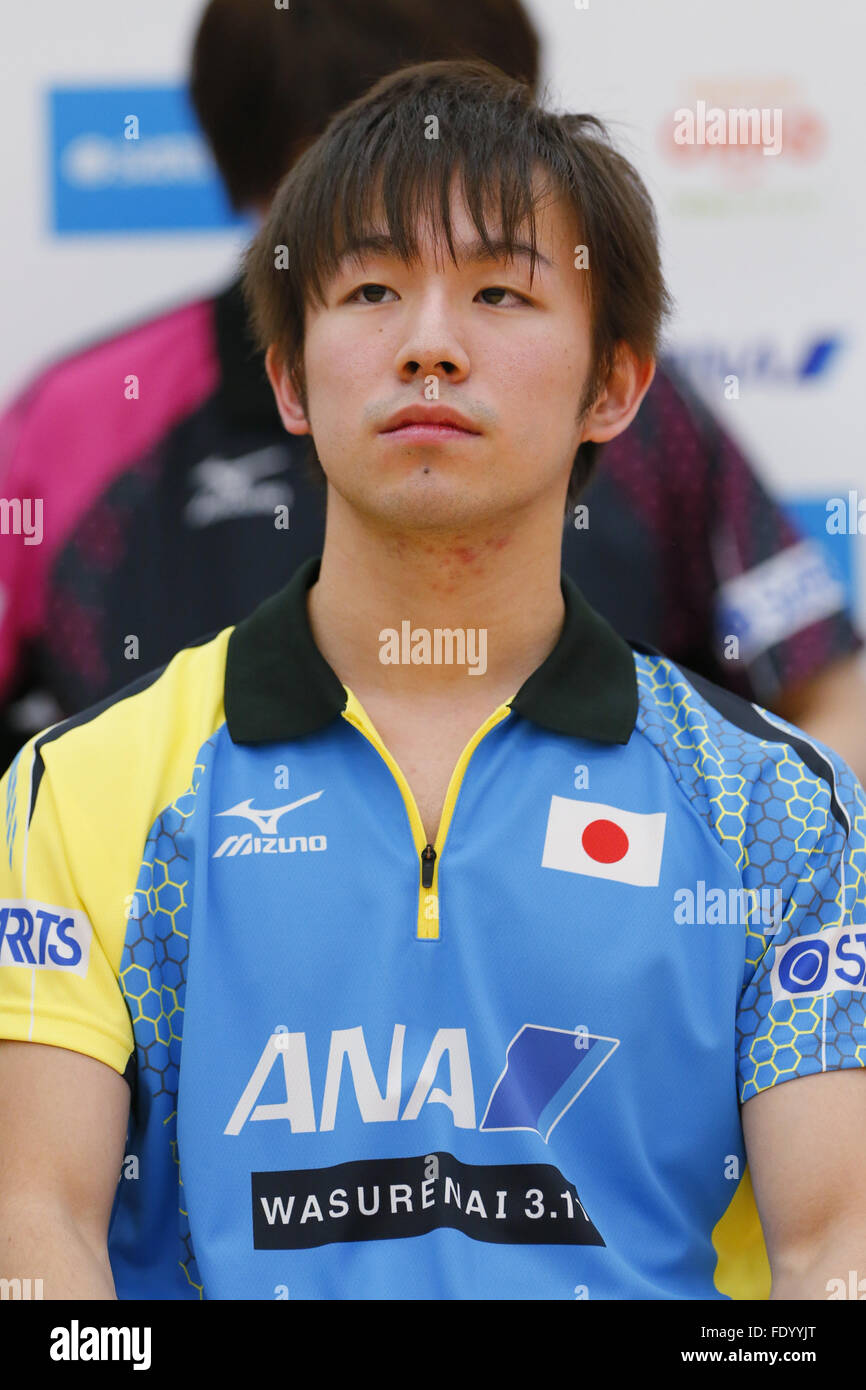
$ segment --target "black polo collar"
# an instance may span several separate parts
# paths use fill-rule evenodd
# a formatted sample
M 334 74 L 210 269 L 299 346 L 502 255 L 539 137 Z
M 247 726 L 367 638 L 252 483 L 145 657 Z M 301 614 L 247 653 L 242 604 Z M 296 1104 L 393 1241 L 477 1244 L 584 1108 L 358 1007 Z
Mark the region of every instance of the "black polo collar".
M 343 710 L 347 701 L 344 687 L 315 644 L 309 624 L 306 603 L 307 591 L 318 577 L 321 559 L 315 556 L 301 564 L 285 587 L 264 601 L 233 629 L 228 642 L 224 696 L 227 727 L 234 743 L 260 743 L 298 738 L 321 730 Z M 564 627 L 555 647 L 509 702 L 513 711 L 555 732 L 607 743 L 626 743 L 634 729 L 638 704 L 634 658 L 628 645 L 586 602 L 573 582 L 563 571 L 561 582 L 566 608 Z

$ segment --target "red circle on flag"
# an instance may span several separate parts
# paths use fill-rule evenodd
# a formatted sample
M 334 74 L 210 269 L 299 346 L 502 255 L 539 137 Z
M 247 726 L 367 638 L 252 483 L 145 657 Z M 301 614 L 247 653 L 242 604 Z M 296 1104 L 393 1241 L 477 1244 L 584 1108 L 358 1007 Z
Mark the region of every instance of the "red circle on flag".
M 603 863 L 615 863 L 625 857 L 629 848 L 629 840 L 624 830 L 618 824 L 606 819 L 595 819 L 584 828 L 581 841 L 583 850 L 593 860 Z

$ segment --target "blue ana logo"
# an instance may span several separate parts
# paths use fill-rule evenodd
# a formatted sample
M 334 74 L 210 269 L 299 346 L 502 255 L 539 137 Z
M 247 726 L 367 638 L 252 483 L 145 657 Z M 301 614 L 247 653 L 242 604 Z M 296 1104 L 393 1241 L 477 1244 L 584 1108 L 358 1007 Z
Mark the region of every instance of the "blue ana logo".
M 476 1129 L 476 1100 L 466 1028 L 437 1028 L 404 1105 L 403 1053 L 406 1025 L 394 1024 L 384 1090 L 379 1088 L 362 1026 L 331 1032 L 323 1092 L 317 1107 L 314 1099 L 306 1033 L 277 1029 L 270 1037 L 229 1119 L 224 1133 L 238 1135 L 249 1121 L 287 1120 L 293 1133 L 334 1131 L 345 1092 L 344 1073 L 348 1068 L 355 1103 L 349 1109 L 365 1123 L 417 1120 L 426 1104 L 440 1104 L 450 1110 L 455 1128 Z M 571 1030 L 524 1024 L 507 1046 L 504 1069 L 493 1087 L 479 1130 L 484 1131 L 535 1130 L 546 1143 L 556 1125 L 618 1046 L 619 1039 L 590 1034 L 586 1028 Z M 274 1068 L 282 1062 L 284 1098 L 262 1103 L 261 1098 Z M 448 1088 L 436 1084 L 443 1065 L 447 1064 Z
M 244 227 L 249 219 L 233 215 L 210 152 L 199 130 L 183 86 L 101 87 L 54 88 L 49 94 L 52 230 L 60 234 Z
M 526 1129 L 536 1131 L 548 1143 L 552 1131 L 618 1045 L 618 1039 L 590 1035 L 582 1030 L 570 1031 L 525 1024 L 508 1046 L 505 1067 L 492 1092 L 485 1114 L 479 1127 L 481 1131 Z
M 814 381 L 828 374 L 839 357 L 844 341 L 840 335 L 825 335 L 783 349 L 779 343 L 767 340 L 759 340 L 737 346 L 720 342 L 709 342 L 680 346 L 670 351 L 669 357 L 680 370 L 700 381 L 723 383 L 729 376 L 735 376 L 740 384 L 787 385 Z

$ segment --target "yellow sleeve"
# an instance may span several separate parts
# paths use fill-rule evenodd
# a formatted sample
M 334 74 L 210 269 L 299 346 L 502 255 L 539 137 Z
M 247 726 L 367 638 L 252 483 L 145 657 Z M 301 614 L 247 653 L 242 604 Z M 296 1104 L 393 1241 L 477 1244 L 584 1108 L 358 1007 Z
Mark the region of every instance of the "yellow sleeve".
M 128 928 L 136 909 L 138 881 L 148 837 L 159 813 L 196 786 L 203 747 L 224 723 L 223 689 L 226 650 L 231 627 L 210 640 L 181 650 L 162 668 L 121 690 L 110 700 L 38 734 L 25 745 L 0 782 L 0 815 L 5 810 L 5 844 L 0 836 L 0 1037 L 60 1046 L 95 1057 L 123 1075 L 134 1048 L 133 1025 L 120 977 Z
M 0 807 L 5 808 L 5 840 L 0 857 L 0 1038 L 61 1046 L 94 1057 L 123 1074 L 133 1048 L 132 1026 L 118 978 L 126 928 L 125 905 L 120 900 L 96 914 L 80 892 L 72 842 L 86 830 L 86 795 L 81 787 L 77 806 L 72 795 L 59 795 L 52 776 L 52 744 L 39 751 L 39 734 L 26 743 L 0 782 Z M 111 847 L 105 844 L 102 853 L 110 857 Z

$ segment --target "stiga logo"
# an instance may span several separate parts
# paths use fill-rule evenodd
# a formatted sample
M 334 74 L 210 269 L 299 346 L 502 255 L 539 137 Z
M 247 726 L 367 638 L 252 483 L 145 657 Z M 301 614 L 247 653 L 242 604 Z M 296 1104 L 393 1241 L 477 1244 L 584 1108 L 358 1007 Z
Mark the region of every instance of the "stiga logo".
M 253 808 L 251 798 L 227 810 L 215 813 L 219 816 L 239 817 L 253 823 L 260 833 L 233 834 L 224 839 L 213 854 L 212 858 L 254 854 L 285 854 L 298 852 L 321 851 L 327 849 L 327 838 L 323 835 L 298 835 L 286 837 L 277 834 L 280 821 L 283 815 L 319 798 L 323 794 L 320 790 L 284 806 L 268 809 Z
M 866 924 L 858 926 L 840 926 L 794 940 L 785 947 L 777 947 L 771 974 L 773 1002 L 809 996 L 818 996 L 849 990 L 863 991 L 866 987 Z
M 394 1025 L 383 1093 L 378 1086 L 362 1027 L 331 1032 L 323 1094 L 318 1108 L 314 1101 L 306 1033 L 272 1033 L 224 1131 L 237 1136 L 249 1121 L 287 1121 L 292 1133 L 335 1130 L 341 1101 L 363 1123 L 416 1121 L 431 1103 L 450 1109 L 455 1130 L 477 1129 L 481 1132 L 532 1130 L 546 1143 L 556 1125 L 615 1050 L 619 1040 L 589 1034 L 584 1027 L 573 1031 L 527 1024 L 520 1028 L 506 1048 L 504 1065 L 491 1091 L 479 1125 L 467 1033 L 463 1028 L 436 1029 L 417 1076 L 403 1079 L 403 1049 L 406 1025 Z M 605 1244 L 579 1199 L 575 1186 L 551 1163 L 466 1164 L 445 1150 L 416 1156 L 351 1161 L 327 1168 L 251 1173 L 254 1243 L 257 1249 L 301 1249 L 337 1242 L 417 1236 L 439 1227 L 455 1228 L 474 1239 L 496 1243 Z M 274 1101 L 268 1078 L 281 1060 L 286 1099 Z M 435 1084 L 447 1060 L 448 1090 Z M 342 1082 L 347 1061 L 354 1097 Z M 260 1098 L 266 1087 L 271 1100 L 263 1105 Z
M 87 973 L 92 930 L 91 922 L 84 913 L 27 899 L 23 900 L 5 900 L 0 903 L 0 966 L 20 966 L 30 969 L 64 970 L 84 977 Z

